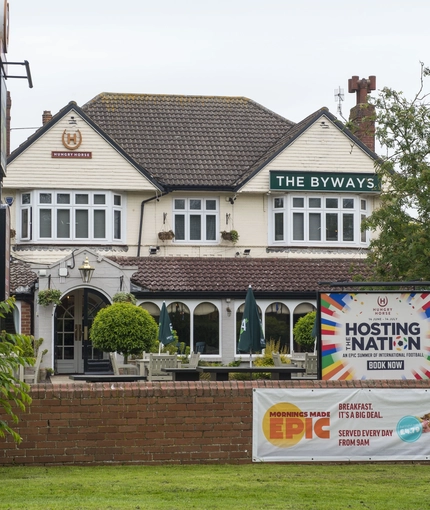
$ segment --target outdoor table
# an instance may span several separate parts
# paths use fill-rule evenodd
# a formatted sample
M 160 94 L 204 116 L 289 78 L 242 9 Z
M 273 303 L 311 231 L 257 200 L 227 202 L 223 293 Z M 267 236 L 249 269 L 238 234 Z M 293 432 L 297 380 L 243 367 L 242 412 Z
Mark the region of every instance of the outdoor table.
M 173 381 L 198 381 L 200 377 L 200 371 L 196 368 L 178 367 L 176 368 L 162 368 L 162 371 L 172 374 Z
M 240 366 L 236 367 L 230 366 L 200 366 L 196 369 L 204 373 L 210 373 L 211 380 L 218 381 L 228 381 L 230 373 L 250 373 L 250 377 L 252 373 L 270 373 L 273 380 L 291 380 L 291 374 L 305 373 L 305 368 L 299 367 L 294 367 L 286 365 L 285 367 L 265 366 Z
M 140 380 L 146 381 L 147 377 L 142 375 L 126 374 L 117 375 L 111 374 L 79 374 L 75 375 L 70 375 L 69 379 L 77 381 L 96 382 L 125 382 L 142 381 Z

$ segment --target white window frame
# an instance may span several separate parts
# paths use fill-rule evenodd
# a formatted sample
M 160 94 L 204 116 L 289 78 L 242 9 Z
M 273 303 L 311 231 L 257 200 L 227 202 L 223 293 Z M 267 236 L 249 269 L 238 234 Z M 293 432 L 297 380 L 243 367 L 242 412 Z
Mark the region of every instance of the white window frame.
M 173 210 L 172 212 L 174 229 L 175 233 L 174 244 L 200 244 L 213 245 L 219 243 L 220 236 L 219 231 L 219 215 L 219 199 L 214 197 L 203 197 L 199 196 L 193 197 L 178 196 L 178 197 L 173 198 L 172 206 Z M 201 216 L 201 222 L 200 239 L 191 239 L 190 225 L 191 221 L 191 216 Z M 207 235 L 206 228 L 206 218 L 209 216 L 215 216 L 215 239 L 206 239 Z M 176 224 L 176 216 L 184 216 L 184 239 L 179 239 L 179 233 Z M 192 209 L 192 201 L 196 201 L 200 200 L 202 205 L 201 209 Z M 206 205 L 208 201 L 215 202 L 215 209 L 207 209 Z M 177 201 L 184 201 L 184 208 L 182 209 L 176 207 Z
M 284 245 L 295 247 L 305 246 L 314 247 L 328 246 L 333 247 L 367 247 L 369 243 L 369 232 L 361 233 L 361 221 L 369 215 L 370 200 L 366 197 L 352 194 L 337 194 L 333 193 L 327 194 L 305 194 L 294 193 L 290 194 L 281 194 L 273 196 L 270 201 L 269 245 L 274 246 Z M 328 213 L 337 214 L 338 218 L 337 230 L 339 235 L 337 240 L 326 240 L 327 218 Z M 310 240 L 310 217 L 312 213 L 320 215 L 321 240 Z M 303 230 L 304 236 L 303 240 L 294 239 L 293 235 L 294 229 L 293 217 L 294 213 L 303 213 Z M 353 241 L 343 240 L 343 223 L 346 214 L 353 214 Z M 277 214 L 282 215 L 283 227 L 283 239 L 275 239 L 276 222 L 275 218 Z M 326 206 L 326 199 L 338 199 L 338 207 L 330 208 Z M 311 207 L 308 199 L 320 199 L 321 207 Z M 344 207 L 344 199 L 354 199 L 353 207 Z M 303 207 L 294 207 L 294 199 L 303 200 Z
M 126 200 L 124 195 L 110 191 L 68 190 L 34 190 L 21 194 L 20 213 L 20 227 L 19 236 L 20 242 L 67 244 L 71 242 L 79 244 L 99 244 L 114 243 L 123 244 L 125 240 L 125 222 Z M 58 237 L 57 224 L 60 209 L 69 211 L 69 230 L 67 236 Z M 79 211 L 88 211 L 88 237 L 78 237 L 76 214 Z M 50 230 L 50 236 L 41 236 L 41 225 L 40 214 L 41 210 L 49 210 L 51 215 Z M 104 237 L 95 237 L 95 215 L 97 211 L 104 211 Z M 119 237 L 115 237 L 115 217 L 118 213 L 120 217 L 119 224 Z M 62 194 L 69 195 L 69 203 L 59 203 L 58 196 Z M 77 195 L 88 195 L 88 203 L 79 203 L 76 199 Z M 50 204 L 41 202 L 40 197 L 44 194 L 49 194 L 51 198 Z M 27 213 L 27 236 L 23 236 L 25 215 Z M 104 195 L 104 203 L 97 203 L 96 195 Z M 23 203 L 24 195 L 30 195 L 30 203 Z

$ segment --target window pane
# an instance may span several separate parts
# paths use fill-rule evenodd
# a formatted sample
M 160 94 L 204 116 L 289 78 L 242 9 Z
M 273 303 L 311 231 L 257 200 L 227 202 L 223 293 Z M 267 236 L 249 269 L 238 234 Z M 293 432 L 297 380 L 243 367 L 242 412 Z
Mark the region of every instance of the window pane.
M 337 241 L 338 239 L 338 214 L 331 213 L 327 213 L 326 216 L 326 240 L 329 241 Z
M 283 198 L 279 197 L 278 197 L 274 199 L 274 208 L 283 208 L 284 200 Z
M 212 215 L 208 215 L 207 217 L 206 215 L 206 240 L 211 241 L 212 241 L 216 240 L 216 216 Z
M 199 215 L 191 215 L 190 218 L 190 240 L 201 240 L 201 216 Z
M 343 204 L 343 208 L 352 209 L 354 208 L 354 199 L 350 198 L 346 198 L 342 199 Z
M 216 210 L 216 200 L 206 200 L 206 210 L 212 210 L 210 211 Z
M 26 194 L 22 194 L 21 198 L 21 202 L 23 205 L 30 204 L 31 202 L 31 197 L 30 193 L 24 193 Z
M 94 204 L 101 205 L 106 203 L 106 199 L 104 194 L 95 194 L 94 197 Z
M 352 214 L 343 214 L 343 241 L 353 241 L 354 239 L 354 215 Z
M 121 196 L 119 195 L 114 195 L 114 205 L 119 206 L 121 205 Z
M 293 207 L 298 208 L 303 208 L 304 206 L 304 198 L 303 198 L 295 197 L 297 198 L 293 198 Z
M 365 211 L 367 207 L 367 202 L 368 201 L 364 200 L 359 201 L 361 202 L 361 210 L 364 210 Z
M 40 193 L 39 196 L 39 202 L 45 204 L 49 204 L 53 203 L 50 201 L 52 200 L 51 193 Z
M 76 194 L 75 197 L 75 203 L 79 205 L 85 204 L 89 204 L 89 199 L 88 194 Z
M 121 239 L 121 211 L 115 210 L 114 213 L 114 239 Z
M 326 207 L 329 208 L 338 208 L 338 199 L 336 198 L 327 198 L 326 201 Z
M 50 238 L 52 237 L 51 230 L 51 223 L 52 213 L 50 209 L 40 209 L 39 213 L 40 233 L 40 237 L 43 238 Z
M 361 242 L 366 242 L 367 240 L 366 230 L 362 231 L 361 232 Z M 366 215 L 361 215 L 361 219 L 362 223 L 366 218 Z
M 185 200 L 183 199 L 175 199 L 174 204 L 175 209 L 180 210 L 184 210 L 185 208 Z
M 57 238 L 70 238 L 70 210 L 66 209 L 58 209 L 57 212 Z
M 76 238 L 89 238 L 89 216 L 87 210 L 76 210 L 75 220 Z
M 321 206 L 321 199 L 319 198 L 309 198 L 309 207 L 314 208 L 320 208 Z
M 70 204 L 70 194 L 66 193 L 58 193 L 57 196 L 57 204 Z
M 304 214 L 302 213 L 293 213 L 293 240 L 295 240 L 299 241 L 304 240 Z
M 190 209 L 193 210 L 201 210 L 201 200 L 191 199 L 190 202 Z
M 105 211 L 103 210 L 97 210 L 95 211 L 94 212 L 94 238 L 105 238 L 106 236 Z
M 27 208 L 22 210 L 21 215 L 21 237 L 25 239 L 29 237 L 29 209 Z
M 284 214 L 282 213 L 276 213 L 275 216 L 275 241 L 280 241 L 284 240 Z
M 312 241 L 320 241 L 321 239 L 321 215 L 318 213 L 310 213 L 309 216 L 309 240 Z
M 175 215 L 175 239 L 178 240 L 185 240 L 185 216 L 183 215 Z

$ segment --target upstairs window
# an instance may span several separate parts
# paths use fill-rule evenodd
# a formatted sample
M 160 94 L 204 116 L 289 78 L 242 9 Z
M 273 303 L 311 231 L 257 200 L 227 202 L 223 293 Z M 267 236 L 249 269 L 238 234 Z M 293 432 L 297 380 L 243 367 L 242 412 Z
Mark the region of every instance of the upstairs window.
M 367 200 L 356 196 L 320 195 L 305 196 L 295 195 L 285 195 L 272 198 L 272 238 L 273 244 L 279 243 L 291 245 L 313 245 L 321 244 L 330 245 L 359 246 L 367 243 L 367 232 L 361 232 L 361 222 L 367 217 Z
M 63 191 L 34 191 L 30 193 L 22 193 L 21 198 L 21 228 L 20 237 L 21 241 L 31 241 L 43 242 L 53 241 L 57 243 L 74 241 L 75 242 L 111 242 L 115 241 L 122 242 L 123 200 L 122 196 L 111 192 L 92 192 L 81 191 L 77 192 Z
M 219 228 L 219 208 L 217 199 L 190 198 L 176 198 L 174 201 L 174 211 L 173 209 L 174 223 L 175 241 L 192 242 L 216 242 Z

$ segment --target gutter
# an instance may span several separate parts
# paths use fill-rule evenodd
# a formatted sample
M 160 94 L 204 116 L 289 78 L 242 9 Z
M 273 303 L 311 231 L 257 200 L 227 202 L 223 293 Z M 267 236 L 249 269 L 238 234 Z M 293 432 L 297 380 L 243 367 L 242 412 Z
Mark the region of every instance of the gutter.
M 154 200 L 155 200 L 159 201 L 160 197 L 164 196 L 168 194 L 168 192 L 164 193 L 163 192 L 160 196 L 156 196 L 146 200 L 143 200 L 141 203 L 140 219 L 139 226 L 139 233 L 138 244 L 137 257 L 140 257 L 141 248 L 142 232 L 143 224 L 144 208 L 145 204 Z

